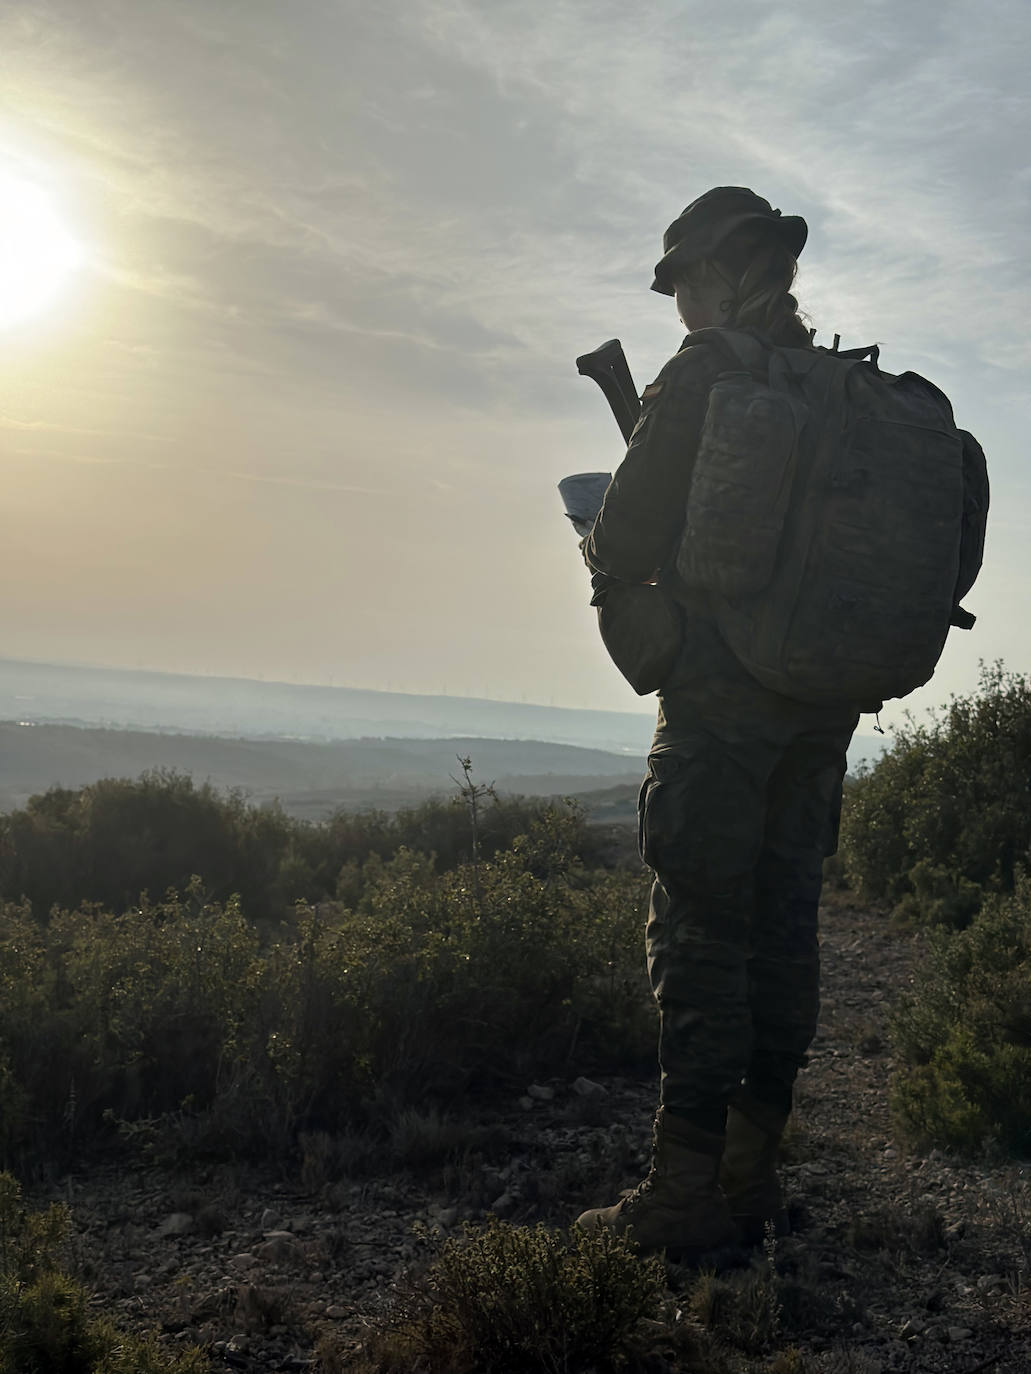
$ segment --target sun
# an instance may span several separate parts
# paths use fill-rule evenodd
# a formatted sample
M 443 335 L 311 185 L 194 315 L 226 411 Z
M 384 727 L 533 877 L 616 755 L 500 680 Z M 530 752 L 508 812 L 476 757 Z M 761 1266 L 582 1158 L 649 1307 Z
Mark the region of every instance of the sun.
M 40 185 L 0 168 L 0 330 L 5 330 L 44 311 L 53 303 L 83 259 L 83 250 L 66 226 L 52 196 Z

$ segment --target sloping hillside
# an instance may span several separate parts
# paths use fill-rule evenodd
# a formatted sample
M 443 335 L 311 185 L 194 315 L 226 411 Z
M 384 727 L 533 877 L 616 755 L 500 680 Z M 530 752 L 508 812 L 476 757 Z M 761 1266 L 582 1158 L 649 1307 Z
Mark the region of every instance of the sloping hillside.
M 495 783 L 500 791 L 544 795 L 578 794 L 619 785 L 636 788 L 644 761 L 600 750 L 540 742 L 481 739 L 367 739 L 319 743 L 283 740 L 253 740 L 82 728 L 72 726 L 0 724 L 0 748 L 5 763 L 0 774 L 0 809 L 21 806 L 30 795 L 56 785 L 77 787 L 106 776 L 134 777 L 153 768 L 179 771 L 222 788 L 240 788 L 256 803 L 278 799 L 290 813 L 317 819 L 340 806 L 374 805 L 388 808 L 453 790 L 459 755 L 471 757 L 476 780 Z

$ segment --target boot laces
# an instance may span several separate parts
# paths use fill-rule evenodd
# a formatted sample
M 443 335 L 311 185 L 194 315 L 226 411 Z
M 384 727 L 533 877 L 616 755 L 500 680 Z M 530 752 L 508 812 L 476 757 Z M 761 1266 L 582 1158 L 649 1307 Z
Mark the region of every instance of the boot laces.
M 653 1187 L 653 1172 L 649 1171 L 648 1175 L 644 1178 L 629 1192 L 623 1198 L 620 1204 L 621 1211 L 632 1212 L 639 1203 L 646 1199 Z
M 632 1209 L 639 1202 L 646 1197 L 653 1190 L 656 1174 L 656 1161 L 658 1153 L 659 1117 L 657 1113 L 653 1126 L 651 1157 L 648 1171 L 646 1175 L 622 1201 L 621 1207 L 626 1210 Z

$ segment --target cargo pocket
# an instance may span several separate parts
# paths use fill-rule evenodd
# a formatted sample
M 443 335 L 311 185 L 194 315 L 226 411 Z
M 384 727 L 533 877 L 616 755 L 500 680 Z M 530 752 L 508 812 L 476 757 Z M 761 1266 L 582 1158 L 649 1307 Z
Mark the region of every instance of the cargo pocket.
M 674 753 L 653 753 L 648 760 L 648 773 L 643 782 L 638 798 L 639 850 L 643 862 L 654 869 L 660 866 L 662 853 L 675 841 L 683 823 L 678 795 L 683 790 L 678 784 L 682 782 L 687 772 L 687 761 Z

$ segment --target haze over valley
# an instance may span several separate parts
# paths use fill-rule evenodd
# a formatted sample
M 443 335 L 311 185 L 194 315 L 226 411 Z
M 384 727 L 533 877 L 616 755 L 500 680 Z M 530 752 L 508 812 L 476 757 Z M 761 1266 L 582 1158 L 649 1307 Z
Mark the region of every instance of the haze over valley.
M 105 777 L 133 777 L 152 769 L 175 770 L 219 787 L 240 789 L 256 805 L 278 800 L 292 814 L 318 820 L 340 806 L 396 808 L 428 796 L 454 792 L 459 756 L 471 757 L 476 781 L 494 783 L 500 793 L 581 796 L 593 814 L 612 820 L 630 820 L 654 725 L 653 714 L 583 710 L 459 697 L 433 696 L 0 660 L 0 807 L 10 809 L 52 786 L 78 787 Z M 849 764 L 878 756 L 882 745 L 876 737 L 856 736 Z

